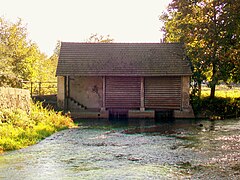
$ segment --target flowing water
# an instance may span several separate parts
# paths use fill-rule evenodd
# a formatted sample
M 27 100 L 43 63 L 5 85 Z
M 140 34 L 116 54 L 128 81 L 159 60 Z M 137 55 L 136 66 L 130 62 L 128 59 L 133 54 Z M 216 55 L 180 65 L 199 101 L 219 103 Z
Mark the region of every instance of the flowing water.
M 148 120 L 136 121 L 132 120 L 124 121 L 97 121 L 89 120 L 87 121 L 79 121 L 79 128 L 66 130 L 56 133 L 35 145 L 24 149 L 5 153 L 0 156 L 0 179 L 107 179 L 207 179 L 240 179 L 240 120 L 208 121 L 182 120 L 167 122 L 156 122 Z

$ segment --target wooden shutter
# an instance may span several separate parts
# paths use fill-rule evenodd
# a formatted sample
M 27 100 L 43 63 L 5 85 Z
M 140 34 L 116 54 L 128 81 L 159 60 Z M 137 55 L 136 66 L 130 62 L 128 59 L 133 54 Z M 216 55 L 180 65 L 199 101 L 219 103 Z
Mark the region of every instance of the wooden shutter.
M 106 77 L 106 97 L 105 102 L 106 104 L 106 108 L 113 109 L 133 109 L 140 108 L 140 90 L 141 84 L 140 77 Z
M 145 106 L 146 108 L 157 109 L 180 109 L 181 107 L 181 77 L 149 77 L 145 78 Z

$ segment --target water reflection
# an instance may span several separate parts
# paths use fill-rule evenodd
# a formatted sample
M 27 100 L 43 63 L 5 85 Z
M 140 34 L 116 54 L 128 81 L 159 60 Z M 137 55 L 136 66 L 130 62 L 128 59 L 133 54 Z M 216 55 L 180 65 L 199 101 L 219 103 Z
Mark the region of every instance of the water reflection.
M 78 120 L 79 128 L 66 130 L 57 133 L 49 137 L 38 144 L 18 151 L 14 151 L 6 153 L 0 156 L 0 179 L 106 179 L 164 179 L 181 178 L 204 179 L 210 176 L 215 179 L 233 177 L 236 179 L 240 176 L 237 172 L 240 168 L 240 137 L 239 133 L 240 127 L 240 121 L 235 120 L 213 121 L 178 120 L 167 122 L 157 122 L 153 120 L 123 120 L 119 121 L 93 120 Z
M 189 120 L 177 120 L 177 121 L 172 119 L 166 120 L 156 119 L 115 119 L 113 118 L 109 120 L 105 119 L 75 119 L 74 121 L 80 125 L 81 126 L 99 126 L 106 127 L 110 126 L 114 128 L 119 127 L 123 128 L 123 127 L 142 126 L 149 126 L 159 124 L 175 124 L 180 122 L 181 123 L 189 124 L 189 122 L 196 122 L 196 120 L 195 119 Z

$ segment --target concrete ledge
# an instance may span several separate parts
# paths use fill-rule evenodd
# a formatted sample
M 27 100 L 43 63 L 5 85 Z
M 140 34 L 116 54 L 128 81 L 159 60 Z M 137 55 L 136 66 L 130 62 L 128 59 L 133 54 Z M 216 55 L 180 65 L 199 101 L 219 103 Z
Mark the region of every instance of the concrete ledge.
M 174 110 L 174 113 L 173 114 L 174 118 L 180 118 L 178 119 L 184 118 L 182 119 L 187 118 L 191 119 L 195 118 L 194 113 L 192 107 L 190 107 L 190 108 L 182 110 L 183 111 L 178 110 Z
M 109 117 L 109 112 L 107 111 L 95 112 L 79 111 L 77 112 L 71 112 L 71 117 L 75 118 L 90 119 L 108 119 Z
M 141 119 L 147 118 L 151 119 L 155 118 L 155 111 L 153 110 L 139 111 L 141 110 L 129 110 L 128 113 L 128 118 L 134 118 L 132 119 L 136 118 L 140 118 L 138 119 L 143 118 Z
M 92 119 L 108 119 L 109 117 L 109 111 L 88 111 L 73 111 L 72 113 L 71 111 L 71 115 L 73 118 Z M 155 117 L 155 111 L 153 110 L 147 110 L 143 111 L 137 110 L 129 110 L 128 113 L 128 118 L 131 119 L 154 119 Z M 184 119 L 185 118 L 195 118 L 192 108 L 190 108 L 182 111 L 178 110 L 174 110 L 173 115 L 174 118 L 180 118 Z

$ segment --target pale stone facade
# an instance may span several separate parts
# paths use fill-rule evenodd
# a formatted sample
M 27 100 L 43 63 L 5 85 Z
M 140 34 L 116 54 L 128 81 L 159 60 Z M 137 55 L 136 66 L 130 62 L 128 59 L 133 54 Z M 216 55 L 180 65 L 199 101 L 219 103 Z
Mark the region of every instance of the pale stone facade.
M 100 110 L 102 106 L 102 88 L 103 90 L 102 83 L 102 78 L 100 77 L 93 77 L 89 76 L 91 77 L 70 77 L 70 81 L 69 79 L 70 84 L 69 89 L 70 87 L 70 92 L 69 96 L 71 97 L 78 102 L 79 102 L 90 109 L 98 109 Z

